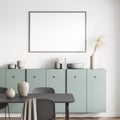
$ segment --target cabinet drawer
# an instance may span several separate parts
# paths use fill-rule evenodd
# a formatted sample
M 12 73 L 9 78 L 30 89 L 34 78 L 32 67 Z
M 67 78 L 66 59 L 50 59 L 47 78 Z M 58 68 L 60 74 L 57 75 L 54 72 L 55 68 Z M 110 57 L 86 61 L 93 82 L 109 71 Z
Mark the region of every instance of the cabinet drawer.
M 34 88 L 39 87 L 45 87 L 45 69 L 28 69 L 27 72 L 27 80 L 29 83 L 30 86 L 29 89 L 30 87 L 29 92 L 32 92 Z
M 13 88 L 17 93 L 17 87 L 18 83 L 23 82 L 21 81 L 25 81 L 25 70 L 18 70 L 14 69 L 13 71 L 13 69 L 11 70 L 7 69 L 6 72 L 6 87 L 9 88 Z
M 105 112 L 106 110 L 106 71 L 103 69 L 96 69 L 94 70 L 87 70 L 87 112 Z

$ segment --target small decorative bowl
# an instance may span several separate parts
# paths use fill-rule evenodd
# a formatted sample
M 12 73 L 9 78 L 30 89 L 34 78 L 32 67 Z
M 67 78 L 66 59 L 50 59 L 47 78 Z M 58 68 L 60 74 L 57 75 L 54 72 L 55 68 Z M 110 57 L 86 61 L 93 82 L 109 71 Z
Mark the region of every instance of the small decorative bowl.
M 16 69 L 16 64 L 8 64 L 8 69 Z
M 15 90 L 11 88 L 9 88 L 6 92 L 7 97 L 12 98 L 16 97 L 15 96 Z

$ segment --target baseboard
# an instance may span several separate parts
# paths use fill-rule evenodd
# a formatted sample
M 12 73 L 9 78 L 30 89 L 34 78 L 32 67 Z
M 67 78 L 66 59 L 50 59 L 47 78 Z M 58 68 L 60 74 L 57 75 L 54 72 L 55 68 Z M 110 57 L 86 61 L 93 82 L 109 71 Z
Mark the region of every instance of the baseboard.
M 91 113 L 86 113 L 88 114 L 84 113 L 85 114 L 79 113 L 73 113 L 75 114 L 70 114 L 70 117 L 120 117 L 120 113 L 93 113 L 95 114 Z
M 87 113 L 89 114 L 83 113 L 70 113 L 70 117 L 120 117 L 120 112 L 118 113 L 93 113 L 95 114 L 91 113 Z M 10 116 L 13 117 L 21 117 L 21 113 L 11 113 Z M 65 114 L 56 114 L 56 117 L 65 117 Z M 4 117 L 6 115 L 4 113 L 0 113 L 0 117 Z M 7 116 L 8 116 L 8 115 L 7 114 Z

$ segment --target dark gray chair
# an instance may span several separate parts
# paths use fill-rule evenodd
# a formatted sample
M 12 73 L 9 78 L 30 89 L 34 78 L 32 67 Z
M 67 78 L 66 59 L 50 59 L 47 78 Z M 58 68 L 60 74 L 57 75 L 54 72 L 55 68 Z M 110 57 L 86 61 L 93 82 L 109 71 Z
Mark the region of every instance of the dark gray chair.
M 38 93 L 42 94 L 49 93 L 55 93 L 55 90 L 53 88 L 47 87 L 39 87 L 35 88 L 32 92 L 33 93 Z
M 38 120 L 55 120 L 55 103 L 53 101 L 45 99 L 37 99 L 37 114 Z M 42 94 L 48 94 L 46 93 L 54 94 L 55 92 L 56 91 L 52 88 L 48 87 L 38 87 L 34 89 L 32 93 L 33 93 L 37 94 L 35 93 L 39 94 L 37 93 Z
M 8 110 L 9 120 L 10 118 L 9 105 L 8 103 L 0 103 L 0 109 L 1 109 L 5 108 L 5 120 L 6 118 L 6 107 L 8 107 Z M 7 88 L 3 87 L 0 87 L 0 94 L 5 94 L 6 92 Z
M 52 100 L 44 99 L 37 99 L 37 104 L 36 102 L 37 106 L 37 119 L 40 120 L 55 120 L 55 104 Z

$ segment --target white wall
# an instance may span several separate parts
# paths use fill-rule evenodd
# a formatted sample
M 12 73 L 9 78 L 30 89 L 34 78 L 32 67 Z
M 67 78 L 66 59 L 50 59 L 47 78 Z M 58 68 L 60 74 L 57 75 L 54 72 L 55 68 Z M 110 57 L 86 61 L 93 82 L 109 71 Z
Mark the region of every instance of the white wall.
M 54 61 L 57 58 L 62 56 L 67 58 L 67 62 L 83 62 L 86 68 L 89 68 L 89 60 L 92 53 L 94 47 L 95 41 L 99 35 L 104 35 L 104 46 L 98 50 L 96 55 L 97 59 L 97 68 L 107 68 L 107 111 L 106 115 L 111 116 L 120 116 L 120 93 L 119 95 L 120 87 L 120 72 L 119 74 L 120 68 L 120 57 L 119 53 L 120 37 L 120 0 L 0 0 L 0 67 L 6 67 L 6 65 L 10 63 L 14 63 L 18 60 L 24 60 L 26 64 L 26 68 L 41 68 L 43 67 L 48 68 L 53 67 Z M 76 10 L 87 11 L 87 53 L 68 53 L 70 54 L 64 53 L 28 53 L 28 11 L 42 11 L 40 10 L 46 11 L 51 10 L 55 11 L 60 10 L 68 10 L 74 11 Z

